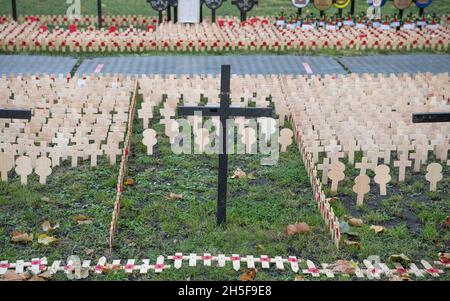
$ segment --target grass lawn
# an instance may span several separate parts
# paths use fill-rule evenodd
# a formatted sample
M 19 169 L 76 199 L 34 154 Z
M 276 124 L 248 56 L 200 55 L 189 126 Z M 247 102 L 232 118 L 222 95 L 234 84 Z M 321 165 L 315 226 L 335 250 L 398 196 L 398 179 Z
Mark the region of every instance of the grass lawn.
M 160 255 L 172 255 L 176 252 L 201 254 L 205 252 L 248 255 L 293 255 L 315 261 L 331 263 L 337 259 L 354 259 L 360 262 L 369 255 L 380 255 L 382 261 L 387 261 L 389 255 L 404 253 L 415 260 L 426 259 L 437 260 L 437 253 L 449 246 L 449 231 L 439 226 L 450 205 L 448 194 L 448 178 L 445 190 L 438 193 L 436 198 L 424 201 L 426 181 L 402 188 L 411 198 L 381 202 L 381 207 L 368 205 L 356 213 L 344 197 L 333 205 L 338 215 L 351 214 L 362 217 L 365 222 L 364 227 L 354 229 L 361 244 L 361 250 L 343 245 L 340 250 L 336 250 L 322 221 L 312 197 L 308 178 L 296 146 L 291 144 L 288 152 L 281 154 L 279 164 L 272 167 L 264 167 L 259 164 L 259 155 L 230 155 L 229 171 L 239 168 L 255 175 L 255 179 L 229 179 L 228 222 L 222 227 L 215 227 L 217 168 L 218 162 L 216 155 L 173 155 L 160 120 L 158 108 L 150 127 L 158 131 L 158 143 L 152 156 L 147 156 L 145 147 L 141 142 L 143 128 L 136 117 L 132 139 L 132 147 L 127 177 L 135 180 L 135 185 L 125 187 L 113 254 L 109 253 L 107 241 L 118 168 L 110 167 L 105 160 L 95 169 L 85 164 L 73 170 L 66 165 L 59 168 L 49 177 L 47 186 L 39 186 L 36 175 L 29 179 L 29 186 L 22 187 L 16 174 L 8 183 L 0 183 L 0 259 L 12 261 L 46 255 L 50 261 L 57 259 L 65 259 L 74 253 L 84 259 L 98 260 L 100 256 L 107 256 L 109 263 L 113 259 L 151 258 L 152 262 Z M 89 279 L 214 280 L 237 280 L 242 271 L 236 272 L 230 268 L 190 268 L 185 265 L 181 270 L 168 269 L 161 274 L 131 275 L 116 271 L 102 276 L 92 275 Z M 43 246 L 34 241 L 28 244 L 11 243 L 12 230 L 41 234 L 41 223 L 46 220 L 61 224 L 51 235 L 61 240 L 53 246 Z M 256 280 L 294 280 L 293 272 L 272 270 L 257 272 Z M 312 230 L 305 235 L 285 236 L 286 225 L 301 221 L 307 222 Z M 404 206 L 412 207 L 410 213 L 417 217 L 414 222 L 417 228 L 408 229 L 409 221 L 399 217 L 399 211 L 391 209 Z M 387 225 L 387 233 L 375 234 L 369 230 L 370 222 Z M 73 218 L 81 214 L 91 217 L 93 224 L 77 225 Z M 184 195 L 182 200 L 171 200 L 166 198 L 170 192 Z M 413 196 L 409 189 L 417 189 L 420 196 Z M 63 280 L 65 276 L 60 272 L 55 278 Z M 448 273 L 437 279 L 450 279 Z M 348 194 L 348 201 L 355 196 Z M 388 223 L 393 217 L 396 223 Z
M 126 15 L 130 14 L 143 15 L 156 15 L 146 0 L 102 0 L 104 14 L 113 15 Z M 65 14 L 69 6 L 65 0 L 33 0 L 32 2 L 25 0 L 17 0 L 17 6 L 18 14 Z M 297 9 L 293 7 L 290 0 L 259 0 L 260 4 L 255 6 L 253 10 L 249 13 L 249 16 L 276 15 L 283 12 L 287 15 L 291 15 L 296 13 Z M 446 0 L 433 0 L 432 5 L 426 9 L 426 13 L 450 14 L 450 2 Z M 81 0 L 81 14 L 88 14 L 92 15 L 97 13 L 97 1 L 93 0 Z M 239 10 L 228 0 L 219 9 L 217 15 L 230 15 L 239 16 Z M 11 0 L 0 0 L 0 14 L 11 14 Z M 356 0 L 356 12 L 358 13 L 367 11 L 367 0 Z M 390 0 L 382 9 L 382 14 L 391 14 L 397 11 Z M 418 9 L 414 4 L 404 12 L 406 14 L 411 13 L 418 13 Z M 311 3 L 305 11 L 318 12 Z M 326 11 L 326 14 L 333 14 L 338 11 L 333 7 Z M 210 15 L 210 11 L 205 5 L 203 11 L 205 16 Z

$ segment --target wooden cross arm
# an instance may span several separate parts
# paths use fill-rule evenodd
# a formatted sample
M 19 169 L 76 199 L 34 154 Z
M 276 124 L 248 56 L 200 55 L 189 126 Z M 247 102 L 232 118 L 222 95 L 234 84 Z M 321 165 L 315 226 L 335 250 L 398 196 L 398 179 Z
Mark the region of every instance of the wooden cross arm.
M 425 123 L 446 122 L 450 122 L 450 112 L 439 112 L 437 113 L 413 113 L 412 118 L 412 122 L 415 123 Z
M 4 109 L 0 109 L 0 119 L 25 119 L 30 120 L 31 118 L 31 110 L 24 110 Z
M 226 110 L 225 114 L 231 117 L 235 116 L 244 117 L 272 117 L 272 108 L 250 108 L 234 107 L 230 107 Z M 178 115 L 194 115 L 195 112 L 201 112 L 203 116 L 221 116 L 222 114 L 220 106 L 206 106 L 202 107 L 194 106 L 182 106 L 178 108 Z

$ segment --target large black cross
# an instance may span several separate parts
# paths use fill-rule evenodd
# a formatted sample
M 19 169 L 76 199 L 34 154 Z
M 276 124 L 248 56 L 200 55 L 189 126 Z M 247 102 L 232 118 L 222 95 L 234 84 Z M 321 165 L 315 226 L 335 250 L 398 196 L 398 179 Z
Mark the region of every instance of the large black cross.
M 219 155 L 218 194 L 217 203 L 217 224 L 220 225 L 226 221 L 227 184 L 228 162 L 227 146 L 226 143 L 228 130 L 226 122 L 229 117 L 239 116 L 244 117 L 272 117 L 272 108 L 243 108 L 230 106 L 230 65 L 221 65 L 221 71 L 220 106 L 182 106 L 178 108 L 178 114 L 183 115 L 195 115 L 195 112 L 201 112 L 203 116 L 220 116 L 221 129 L 219 139 L 219 146 L 221 151 Z
M 30 120 L 31 118 L 31 110 L 25 110 L 5 109 L 0 109 L 0 119 L 25 119 Z

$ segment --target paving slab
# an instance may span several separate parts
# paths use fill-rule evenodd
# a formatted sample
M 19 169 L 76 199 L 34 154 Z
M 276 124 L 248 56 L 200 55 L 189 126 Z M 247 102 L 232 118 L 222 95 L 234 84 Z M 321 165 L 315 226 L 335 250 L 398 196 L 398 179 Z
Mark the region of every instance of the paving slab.
M 57 56 L 21 55 L 0 55 L 0 74 L 12 75 L 11 74 L 17 75 L 36 74 L 66 74 L 70 72 L 76 64 L 78 60 L 77 58 Z
M 385 74 L 396 73 L 409 73 L 411 74 L 421 72 L 429 72 L 435 74 L 449 72 L 450 70 L 450 55 L 387 55 L 383 56 L 368 56 L 348 57 L 344 57 L 337 59 L 353 73 L 381 73 Z
M 77 71 L 80 74 L 86 73 L 87 74 L 98 72 L 104 73 L 139 74 L 219 74 L 221 64 L 231 64 L 233 74 L 290 74 L 297 75 L 316 74 L 320 75 L 327 74 L 340 74 L 347 73 L 344 68 L 337 63 L 334 58 L 323 56 L 278 56 L 274 55 L 258 56 L 247 56 L 149 56 L 105 57 L 85 59 Z

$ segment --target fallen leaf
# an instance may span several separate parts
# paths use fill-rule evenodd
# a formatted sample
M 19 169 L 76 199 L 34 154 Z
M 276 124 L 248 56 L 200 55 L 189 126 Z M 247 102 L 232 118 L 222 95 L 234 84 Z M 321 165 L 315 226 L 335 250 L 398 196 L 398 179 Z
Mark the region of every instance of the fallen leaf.
M 401 275 L 398 275 L 394 273 L 392 275 L 391 273 L 388 279 L 388 281 L 412 281 L 412 280 L 409 276 L 405 274 Z
M 0 280 L 3 281 L 25 281 L 29 279 L 29 275 L 30 274 L 26 273 L 17 274 L 15 271 L 9 270 L 7 272 L 1 276 L 0 275 Z
M 350 230 L 350 226 L 348 222 L 344 221 L 341 221 L 340 224 L 340 232 L 348 235 L 351 236 L 357 237 L 358 235 L 359 234 Z
M 230 177 L 233 179 L 238 178 L 242 178 L 246 177 L 246 173 L 239 168 L 237 168 L 234 172 L 234 174 Z
M 357 266 L 357 263 L 353 262 L 354 261 L 341 260 L 337 260 L 337 261 L 327 266 L 327 268 L 331 270 L 332 272 L 337 273 L 345 274 L 349 275 L 354 273 Z
M 166 198 L 166 199 L 173 200 L 179 200 L 183 199 L 183 198 L 182 194 L 176 194 L 171 192 Z
M 53 243 L 57 243 L 58 241 L 59 240 L 55 238 L 47 235 L 48 234 L 40 234 L 38 237 L 38 243 L 45 245 L 49 245 Z
M 13 231 L 12 236 L 12 242 L 25 242 L 23 243 L 31 242 L 33 239 L 33 234 L 29 235 L 29 234 L 16 231 Z
M 332 197 L 325 199 L 330 203 L 336 202 L 340 199 L 336 197 Z
M 301 234 L 306 233 L 310 231 L 310 228 L 308 224 L 303 222 L 299 222 L 301 223 L 297 223 L 289 225 L 288 225 L 285 231 L 287 235 L 292 235 L 300 233 Z
M 38 275 L 40 277 L 44 279 L 48 279 L 52 278 L 53 274 L 49 271 L 51 270 L 48 270 Z
M 376 233 L 380 233 L 385 231 L 385 227 L 377 225 L 371 225 L 370 228 L 372 230 Z
M 90 255 L 94 253 L 94 249 L 85 249 L 84 251 L 86 255 Z
M 251 180 L 255 180 L 256 179 L 256 175 L 255 177 L 254 173 L 249 173 L 251 174 L 248 174 L 247 178 Z
M 395 263 L 399 263 L 404 266 L 409 266 L 410 263 L 412 263 L 412 261 L 409 257 L 402 253 L 403 254 L 396 255 L 392 255 L 389 257 L 389 261 Z
M 447 216 L 444 221 L 444 225 L 446 226 L 450 226 L 450 216 Z
M 241 275 L 240 275 L 239 279 L 242 281 L 253 281 L 256 275 L 256 269 L 252 269 L 254 268 L 250 269 L 247 269 L 245 273 Z
M 28 281 L 45 281 L 45 279 L 37 275 L 35 275 L 31 277 Z
M 359 242 L 349 240 L 345 239 L 344 241 L 344 245 L 345 244 L 349 246 L 354 246 L 358 249 L 362 248 L 361 247 L 361 243 Z
M 363 221 L 361 219 L 355 218 L 350 218 L 348 222 L 349 224 L 349 225 L 357 227 L 361 227 L 363 225 Z
M 265 251 L 265 246 L 261 244 L 258 244 L 257 246 L 260 250 Z
M 129 178 L 128 177 L 125 181 L 125 185 L 128 186 L 133 186 L 135 185 L 135 181 L 133 179 Z
M 47 220 L 43 222 L 41 226 L 44 232 L 49 232 L 53 231 L 58 228 L 59 228 L 59 224 L 56 224 L 53 226 L 52 227 L 50 221 L 47 221 Z
M 79 225 L 91 224 L 92 222 L 91 218 L 87 217 L 89 216 L 83 215 L 78 215 L 74 217 L 74 219 L 77 223 Z
M 305 280 L 303 276 L 301 275 L 296 275 L 294 281 L 304 281 Z

